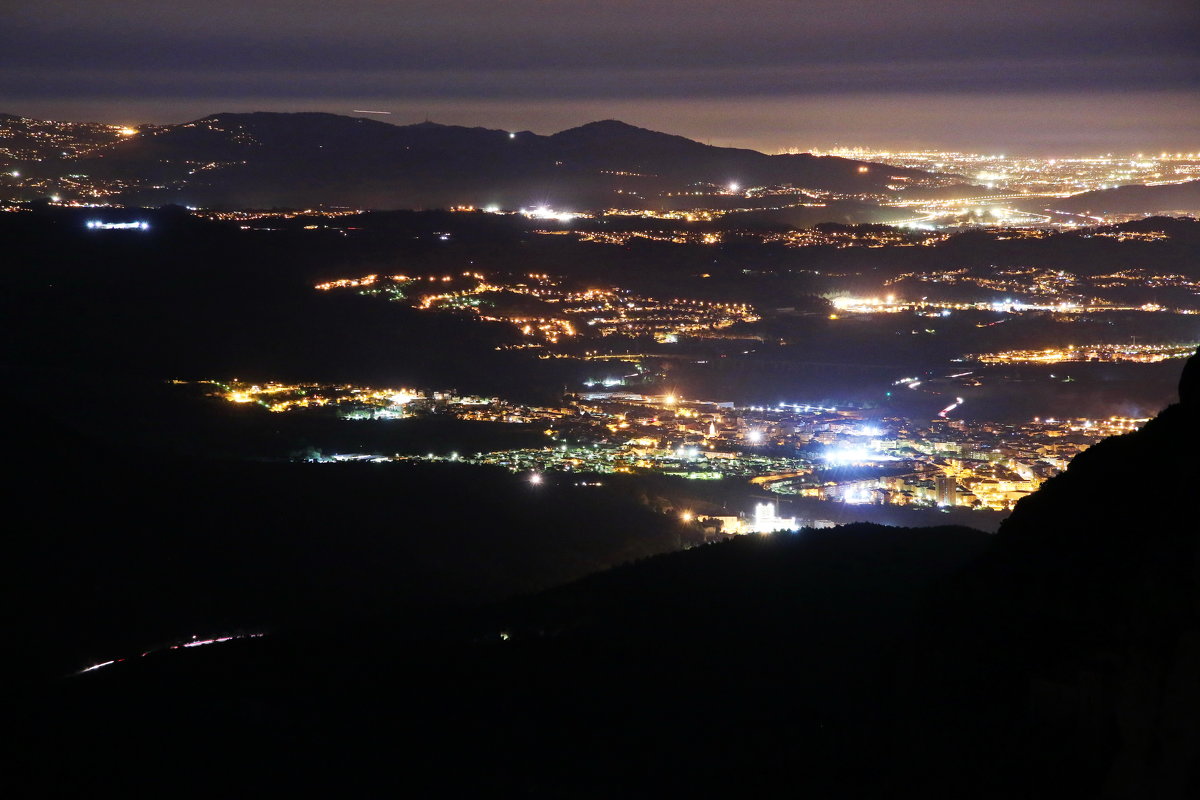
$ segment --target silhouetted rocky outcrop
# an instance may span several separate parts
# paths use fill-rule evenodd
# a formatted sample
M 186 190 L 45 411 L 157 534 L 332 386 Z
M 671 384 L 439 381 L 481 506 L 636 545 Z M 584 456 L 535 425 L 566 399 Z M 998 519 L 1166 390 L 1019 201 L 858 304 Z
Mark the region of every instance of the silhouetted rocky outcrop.
M 1067 470 L 1020 503 L 1001 529 L 990 553 L 945 585 L 930 603 L 930 625 L 920 643 L 915 681 L 927 697 L 949 700 L 925 722 L 954 735 L 939 738 L 945 758 L 963 758 L 984 748 L 997 748 L 1026 782 L 1110 797 L 1181 797 L 1197 790 L 1196 760 L 1200 754 L 1200 509 L 1195 497 L 1200 486 L 1200 353 L 1187 362 L 1180 386 L 1180 400 L 1135 432 L 1103 441 L 1074 459 Z

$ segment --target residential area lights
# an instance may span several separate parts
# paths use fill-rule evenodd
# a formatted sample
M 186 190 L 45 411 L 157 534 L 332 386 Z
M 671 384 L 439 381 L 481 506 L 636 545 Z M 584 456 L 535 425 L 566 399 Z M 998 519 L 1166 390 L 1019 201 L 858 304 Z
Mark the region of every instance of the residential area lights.
M 667 343 L 685 335 L 720 336 L 719 332 L 738 323 L 758 321 L 759 317 L 749 304 L 681 298 L 662 299 L 638 295 L 617 287 L 571 287 L 565 279 L 543 274 L 486 277 L 479 272 L 465 272 L 460 275 L 392 276 L 369 275 L 328 281 L 315 285 L 316 290 L 357 289 L 360 293 L 404 301 L 419 309 L 472 313 L 487 321 L 505 322 L 517 327 L 521 334 L 545 345 L 576 337 L 650 336 Z M 546 314 L 532 314 L 530 300 L 538 301 Z
M 1100 344 L 1026 350 L 1015 350 L 967 355 L 965 359 L 994 364 L 1051 364 L 1069 362 L 1112 362 L 1155 363 L 1171 359 L 1186 359 L 1196 352 L 1200 342 L 1186 342 L 1169 344 Z
M 547 472 L 589 474 L 649 472 L 696 480 L 742 479 L 774 494 L 802 496 L 851 504 L 944 505 L 1006 510 L 1068 464 L 1075 455 L 1103 438 L 1136 429 L 1145 419 L 1036 418 L 1027 423 L 991 423 L 948 418 L 960 400 L 931 421 L 898 417 L 868 417 L 862 411 L 797 404 L 745 406 L 618 391 L 602 391 L 570 398 L 554 406 L 534 406 L 493 398 L 409 389 L 311 384 L 253 383 L 203 382 L 212 395 L 235 404 L 256 404 L 276 413 L 333 413 L 344 419 L 385 421 L 432 415 L 468 421 L 523 424 L 549 437 L 544 446 L 474 453 L 353 453 L 316 456 L 317 461 L 424 461 L 499 466 L 524 475 L 531 485 L 541 485 Z M 896 385 L 916 385 L 910 377 Z

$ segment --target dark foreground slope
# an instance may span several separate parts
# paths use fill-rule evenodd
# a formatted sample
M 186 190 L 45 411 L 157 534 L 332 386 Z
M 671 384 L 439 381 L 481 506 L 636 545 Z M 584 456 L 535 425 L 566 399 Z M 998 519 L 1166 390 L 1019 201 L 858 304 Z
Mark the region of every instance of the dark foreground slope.
M 747 538 L 646 560 L 544 593 L 474 610 L 283 628 L 263 639 L 155 655 L 32 689 L 18 722 L 29 733 L 17 761 L 49 786 L 167 785 L 182 792 L 213 781 L 233 793 L 329 786 L 353 795 L 405 788 L 446 795 L 466 793 L 551 797 L 803 794 L 817 797 L 947 796 L 990 797 L 1184 797 L 1195 791 L 1197 695 L 1197 527 L 1193 514 L 1200 387 L 1193 358 L 1181 392 L 1182 399 L 1139 432 L 1097 446 L 1021 506 L 996 537 L 953 528 L 910 530 L 860 526 L 797 535 Z
M 911 680 L 918 694 L 939 699 L 924 708 L 923 724 L 939 734 L 923 748 L 945 759 L 985 765 L 1004 762 L 1011 775 L 1035 778 L 1040 786 L 1064 792 L 1085 789 L 1088 796 L 1139 797 L 1195 796 L 1200 784 L 1200 506 L 1195 500 L 1200 481 L 1200 353 L 1189 361 L 1180 384 L 1180 399 L 1137 432 L 1104 441 L 1075 458 L 1067 471 L 1021 502 L 1001 528 L 991 552 L 938 589 L 918 641 Z M 1001 752 L 984 752 L 985 742 L 996 728 L 1007 732 Z M 972 724 L 982 710 L 992 729 Z
M 57 683 L 36 693 L 32 756 L 55 767 L 51 783 L 131 785 L 238 775 L 237 785 L 282 790 L 318 783 L 357 793 L 403 788 L 454 794 L 488 791 L 505 796 L 641 796 L 705 788 L 764 794 L 785 777 L 798 790 L 830 792 L 843 785 L 881 790 L 897 767 L 879 736 L 888 721 L 891 669 L 924 585 L 979 553 L 989 537 L 966 529 L 890 529 L 863 525 L 807 537 L 753 537 L 638 563 L 544 595 L 471 613 L 430 613 L 351 627 L 292 628 L 263 639 L 152 655 Z

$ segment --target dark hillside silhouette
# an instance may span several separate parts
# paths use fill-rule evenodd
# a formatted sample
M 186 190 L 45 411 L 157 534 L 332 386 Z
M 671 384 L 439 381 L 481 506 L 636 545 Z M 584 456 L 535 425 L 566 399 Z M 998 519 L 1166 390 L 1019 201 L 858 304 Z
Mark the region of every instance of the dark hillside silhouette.
M 1034 209 L 1046 207 L 1073 212 L 1102 214 L 1142 214 L 1154 212 L 1167 213 L 1194 213 L 1200 209 L 1200 181 L 1192 180 L 1180 183 L 1151 186 L 1130 185 L 1107 189 L 1090 191 L 1064 198 L 1050 200 L 1022 201 L 1020 207 Z
M 752 150 L 716 147 L 612 120 L 595 122 L 550 135 L 424 123 L 404 126 L 332 113 L 218 113 L 188 123 L 142 127 L 138 135 L 101 147 L 85 159 L 63 162 L 61 170 L 132 182 L 148 188 L 130 190 L 122 199 L 132 203 L 244 207 L 342 205 L 360 208 L 441 208 L 468 204 L 516 209 L 546 204 L 575 210 L 627 206 L 632 197 L 658 208 L 661 193 L 701 190 L 708 193 L 733 183 L 748 186 L 791 184 L 797 187 L 854 193 L 882 192 L 892 179 L 929 177 L 922 171 L 812 155 L 768 155 Z M 53 171 L 53 163 L 39 164 L 40 171 Z
M 52 785 L 140 785 L 202 772 L 220 781 L 249 769 L 247 786 L 486 791 L 531 796 L 650 796 L 670 792 L 769 794 L 783 785 L 825 796 L 883 796 L 902 788 L 928 796 L 1177 798 L 1196 789 L 1197 527 L 1193 516 L 1197 419 L 1197 359 L 1192 359 L 1177 403 L 1139 431 L 1098 445 L 1020 506 L 996 537 L 961 529 L 891 529 L 865 525 L 794 535 L 748 537 L 633 564 L 540 594 L 473 610 L 330 618 L 283 626 L 265 639 L 135 659 L 86 676 L 37 686 L 21 718 L 31 734 L 17 754 L 21 766 L 53 765 Z M 354 515 L 319 523 L 339 545 L 312 551 L 302 541 L 287 562 L 218 534 L 219 551 L 269 586 L 305 578 L 319 559 L 354 582 L 363 575 L 344 556 Z M 268 525 L 271 491 L 237 492 L 236 508 Z M 164 580 L 141 555 L 147 570 L 125 570 L 126 594 Z M 440 534 L 472 539 L 510 524 L 491 518 Z M 166 559 L 179 548 L 168 527 L 143 544 Z M 285 486 L 260 472 L 231 479 L 247 487 Z M 318 514 L 323 503 L 312 492 L 300 515 Z M 89 501 L 110 522 L 127 513 Z M 232 487 L 208 483 L 214 498 L 232 498 Z M 85 749 L 72 743 L 78 731 L 97 731 Z M 49 605 L 25 605 L 34 618 L 47 619 Z M 63 564 L 82 551 L 64 540 Z M 87 557 L 104 561 L 105 539 Z M 369 573 L 383 577 L 391 567 L 377 563 Z
M 962 714 L 979 714 L 969 701 L 987 696 L 1007 738 L 1004 756 L 1046 785 L 1066 791 L 1084 785 L 1093 797 L 1182 797 L 1198 789 L 1197 759 L 1200 755 L 1200 603 L 1200 515 L 1194 494 L 1200 482 L 1200 357 L 1197 353 L 1185 366 L 1179 389 L 1180 400 L 1136 432 L 1102 442 L 1075 458 L 1067 470 L 1017 505 L 987 556 L 945 585 L 933 600 L 918 670 L 930 683 L 925 689 L 944 698 L 956 695 L 961 707 L 947 700 L 938 709 L 945 716 L 930 727 L 947 731 L 971 730 Z M 956 734 L 942 755 L 948 759 L 961 758 L 981 741 Z M 1005 705 L 1028 710 L 1022 717 L 1001 710 Z

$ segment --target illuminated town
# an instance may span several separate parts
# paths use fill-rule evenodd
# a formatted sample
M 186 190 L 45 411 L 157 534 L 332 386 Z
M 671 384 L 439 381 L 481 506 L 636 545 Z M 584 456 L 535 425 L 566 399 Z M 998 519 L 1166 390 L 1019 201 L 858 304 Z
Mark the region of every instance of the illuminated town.
M 903 312 L 915 312 L 928 316 L 948 316 L 955 311 L 991 311 L 1015 314 L 1030 312 L 1049 312 L 1065 315 L 1082 315 L 1109 312 L 1138 312 L 1171 314 L 1188 316 L 1200 314 L 1200 303 L 1191 307 L 1169 307 L 1152 302 L 1135 305 L 1123 304 L 1096 298 L 1085 298 L 1077 296 L 1047 295 L 1031 292 L 1036 297 L 1027 301 L 1007 297 L 1003 299 L 971 301 L 954 301 L 925 298 L 914 300 L 903 299 L 894 294 L 870 297 L 840 295 L 832 297 L 831 302 L 836 312 L 860 314 L 897 314 Z M 927 279 L 942 283 L 938 278 L 921 277 L 916 280 Z M 979 279 L 984 282 L 1001 283 L 987 279 Z
M 885 281 L 885 285 L 899 285 L 907 281 L 951 285 L 970 285 L 997 292 L 1075 300 L 1071 305 L 1085 303 L 1097 307 L 1104 306 L 1106 301 L 1084 293 L 1097 290 L 1138 287 L 1151 288 L 1181 288 L 1190 290 L 1192 294 L 1200 294 L 1200 282 L 1180 274 L 1155 274 L 1143 269 L 1130 269 L 1091 277 L 1078 275 L 1069 271 L 1032 267 L 990 269 L 987 274 L 973 274 L 965 268 L 941 272 L 918 272 L 901 274 Z
M 662 342 L 676 342 L 680 336 L 720 336 L 719 332 L 740 322 L 753 322 L 759 319 L 749 305 L 674 298 L 664 300 L 642 297 L 618 288 L 570 289 L 560 279 L 546 274 L 531 274 L 511 279 L 488 278 L 474 271 L 459 275 L 429 276 L 422 278 L 399 275 L 383 277 L 371 275 L 322 283 L 314 287 L 321 291 L 350 288 L 369 295 L 383 295 L 395 300 L 410 299 L 414 307 L 424 310 L 470 311 L 486 321 L 505 322 L 518 328 L 522 335 L 538 340 L 533 344 L 557 344 L 561 339 L 573 337 L 651 336 Z
M 1200 177 L 1200 152 L 1109 154 L 1094 156 L 1030 157 L 935 151 L 897 152 L 859 147 L 840 147 L 831 149 L 814 148 L 810 150 L 788 149 L 788 153 L 811 152 L 815 155 L 830 155 L 934 172 L 955 174 L 983 188 L 1026 194 L 1042 193 L 1063 196 L 1086 191 L 1101 190 L 1129 184 L 1160 185 L 1185 182 Z
M 846 504 L 884 504 L 919 507 L 962 507 L 1005 511 L 1065 467 L 1073 457 L 1101 439 L 1135 430 L 1147 420 L 1118 417 L 1103 419 L 1038 419 L 1018 424 L 982 423 L 945 417 L 927 421 L 867 415 L 864 411 L 802 405 L 739 407 L 734 404 L 688 400 L 671 395 L 647 395 L 609 389 L 569 396 L 558 406 L 531 406 L 493 398 L 416 390 L 311 384 L 204 382 L 211 395 L 236 404 L 256 404 L 276 413 L 329 407 L 345 420 L 395 420 L 432 415 L 470 421 L 534 425 L 549 439 L 544 447 L 489 452 L 409 454 L 355 453 L 322 455 L 317 461 L 449 461 L 500 466 L 530 476 L 553 472 L 599 475 L 614 473 L 654 473 L 695 480 L 736 479 L 777 495 L 809 497 Z
M 1017 350 L 969 355 L 965 358 L 987 364 L 1053 364 L 1067 362 L 1102 362 L 1155 363 L 1171 359 L 1186 359 L 1195 352 L 1200 342 L 1161 345 L 1157 344 L 1102 344 L 1028 350 Z

